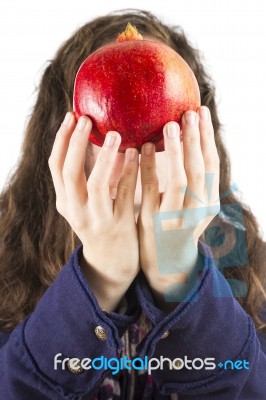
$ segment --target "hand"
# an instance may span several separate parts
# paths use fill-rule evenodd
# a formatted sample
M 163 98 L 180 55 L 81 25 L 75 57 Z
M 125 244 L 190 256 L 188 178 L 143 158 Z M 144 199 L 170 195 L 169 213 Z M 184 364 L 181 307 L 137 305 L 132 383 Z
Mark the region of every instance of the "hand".
M 203 106 L 197 112 L 189 111 L 182 116 L 183 149 L 180 140 L 180 132 L 179 125 L 174 122 L 170 122 L 164 126 L 164 138 L 167 166 L 167 185 L 164 194 L 159 194 L 158 178 L 156 172 L 154 144 L 148 143 L 142 145 L 140 169 L 141 167 L 142 199 L 139 217 L 137 222 L 140 242 L 140 263 L 159 307 L 166 311 L 170 311 L 176 304 L 183 299 L 197 279 L 199 267 L 198 262 L 198 239 L 211 221 L 220 210 L 219 195 L 219 159 L 214 138 L 214 133 L 210 115 L 208 108 Z M 212 188 L 210 200 L 208 190 L 210 185 L 206 183 L 208 179 L 212 180 Z M 202 116 L 206 114 L 206 119 Z
M 56 136 L 49 163 L 56 194 L 56 206 L 58 211 L 68 222 L 83 244 L 83 256 L 81 262 L 82 269 L 102 309 L 106 311 L 113 311 L 116 307 L 139 271 L 139 257 L 137 228 L 134 213 L 134 195 L 139 164 L 137 149 L 127 149 L 121 177 L 118 186 L 116 200 L 112 199 L 109 194 L 109 180 L 121 140 L 121 136 L 116 132 L 108 132 L 104 144 L 100 150 L 94 167 L 87 181 L 84 169 L 88 139 L 92 126 L 91 119 L 81 116 L 76 127 L 75 119 L 73 113 L 68 113 Z

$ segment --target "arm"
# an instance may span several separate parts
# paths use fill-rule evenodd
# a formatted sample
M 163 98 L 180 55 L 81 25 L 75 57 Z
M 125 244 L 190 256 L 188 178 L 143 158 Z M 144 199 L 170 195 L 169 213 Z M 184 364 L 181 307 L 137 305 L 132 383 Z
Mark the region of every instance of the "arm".
M 120 316 L 114 312 L 137 275 L 139 268 L 139 259 L 137 229 L 134 214 L 133 202 L 138 168 L 138 160 L 135 149 L 127 150 L 121 178 L 118 183 L 116 200 L 112 199 L 109 194 L 109 180 L 121 141 L 121 136 L 116 132 L 109 132 L 87 181 L 84 167 L 89 136 L 92 124 L 88 118 L 82 117 L 76 125 L 73 113 L 68 113 L 57 134 L 49 162 L 56 194 L 56 205 L 58 210 L 67 221 L 82 243 L 82 247 L 75 252 L 68 263 L 59 274 L 53 285 L 47 290 L 34 311 L 25 321 L 18 325 L 1 351 L 0 391 L 6 400 L 29 399 L 63 399 L 80 400 L 84 393 L 88 394 L 95 390 L 108 371 L 79 370 L 78 365 L 66 369 L 66 363 L 62 364 L 62 359 L 71 358 L 117 357 L 122 348 L 121 336 L 126 328 L 135 318 L 134 313 L 129 316 Z M 54 369 L 54 359 L 57 354 L 59 368 Z
M 235 400 L 262 399 L 266 397 L 266 361 L 252 321 L 234 298 L 229 285 L 219 271 L 215 268 L 211 254 L 207 249 L 201 264 L 198 250 L 200 243 L 199 238 L 219 210 L 219 162 L 210 115 L 206 107 L 201 107 L 196 114 L 190 111 L 182 117 L 183 148 L 179 139 L 179 126 L 171 121 L 164 130 L 164 138 L 167 166 L 167 184 L 165 192 L 160 196 L 153 147 L 148 155 L 142 148 L 141 163 L 141 175 L 143 195 L 138 223 L 140 243 L 140 256 L 143 278 L 150 290 L 150 295 L 142 298 L 143 308 L 153 323 L 154 327 L 139 349 L 141 356 L 179 358 L 180 367 L 172 370 L 167 369 L 167 359 L 163 370 L 155 369 L 152 374 L 162 394 L 178 393 L 181 400 L 188 398 L 203 399 Z M 186 356 L 189 360 L 211 358 L 215 359 L 214 369 L 197 368 L 202 361 L 197 360 L 196 368 L 189 369 L 182 365 Z M 238 359 L 242 360 L 234 370 L 224 369 L 224 364 L 228 359 L 235 363 Z M 148 293 L 144 288 L 138 294 Z M 242 366 L 246 360 L 249 369 Z

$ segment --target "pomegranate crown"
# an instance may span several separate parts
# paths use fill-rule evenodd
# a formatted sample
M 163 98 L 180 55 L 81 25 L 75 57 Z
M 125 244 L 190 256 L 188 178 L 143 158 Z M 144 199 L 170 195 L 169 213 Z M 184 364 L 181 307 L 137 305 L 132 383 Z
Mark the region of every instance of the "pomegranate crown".
M 143 39 L 142 35 L 138 32 L 137 28 L 134 26 L 129 22 L 126 27 L 126 28 L 122 33 L 118 35 L 117 41 L 118 43 L 131 40 L 143 40 Z

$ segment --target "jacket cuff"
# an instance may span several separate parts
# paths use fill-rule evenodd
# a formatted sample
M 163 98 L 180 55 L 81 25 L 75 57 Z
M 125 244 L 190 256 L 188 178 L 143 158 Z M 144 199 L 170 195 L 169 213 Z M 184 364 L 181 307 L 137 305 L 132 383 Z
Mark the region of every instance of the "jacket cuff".
M 109 314 L 101 310 L 96 299 L 82 273 L 79 262 L 82 245 L 80 245 L 73 253 L 68 262 L 62 269 L 53 283 L 46 291 L 39 302 L 35 310 L 26 321 L 24 328 L 24 342 L 36 374 L 51 387 L 63 396 L 67 393 L 82 394 L 90 392 L 104 377 L 109 371 L 105 370 L 87 369 L 77 375 L 69 371 L 67 367 L 63 368 L 62 360 L 66 358 L 91 359 L 102 356 L 109 358 L 120 356 L 123 346 L 121 336 L 128 326 L 138 318 L 139 313 L 138 309 L 129 311 L 125 316 L 114 312 Z M 55 369 L 55 355 L 59 359 Z M 127 295 L 134 289 L 134 282 Z

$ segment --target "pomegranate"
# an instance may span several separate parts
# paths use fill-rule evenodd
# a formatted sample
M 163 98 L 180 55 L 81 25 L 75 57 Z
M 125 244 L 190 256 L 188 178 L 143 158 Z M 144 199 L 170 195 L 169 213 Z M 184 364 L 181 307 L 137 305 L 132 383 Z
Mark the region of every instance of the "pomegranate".
M 102 146 L 105 136 L 108 131 L 114 130 L 120 133 L 122 139 L 119 151 L 123 152 L 129 147 L 135 147 L 140 151 L 142 144 L 149 141 L 154 143 L 158 152 L 164 150 L 162 128 L 168 121 L 175 121 L 179 123 L 183 113 L 190 109 L 196 111 L 200 104 L 200 94 L 197 81 L 191 69 L 181 56 L 167 45 L 150 40 L 144 40 L 133 25 L 128 24 L 126 30 L 118 36 L 117 41 L 106 45 L 93 52 L 82 64 L 77 73 L 74 86 L 73 107 L 77 120 L 82 114 L 90 117 L 93 123 L 93 127 L 89 140 L 96 145 Z

